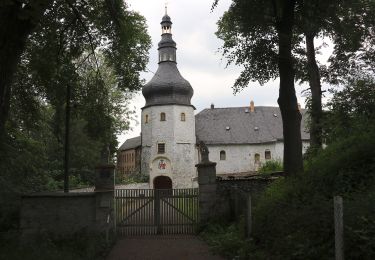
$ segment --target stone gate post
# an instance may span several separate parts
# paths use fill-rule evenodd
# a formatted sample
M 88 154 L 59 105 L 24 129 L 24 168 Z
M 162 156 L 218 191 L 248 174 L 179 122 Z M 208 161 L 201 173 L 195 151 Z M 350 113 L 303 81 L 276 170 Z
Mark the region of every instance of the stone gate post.
M 199 200 L 200 220 L 203 225 L 207 223 L 211 219 L 214 217 L 215 212 L 214 207 L 215 209 L 216 197 L 216 163 L 209 161 L 208 154 L 209 152 L 207 146 L 202 142 L 200 142 L 199 147 L 201 155 L 201 159 L 200 163 L 196 164 L 197 169 L 198 173 L 199 195 Z
M 111 164 L 105 164 L 96 167 L 96 181 L 95 186 L 96 208 L 96 227 L 99 232 L 104 232 L 106 235 L 107 240 L 112 232 L 113 233 L 115 228 L 114 211 L 114 191 L 115 193 L 114 177 L 115 165 Z

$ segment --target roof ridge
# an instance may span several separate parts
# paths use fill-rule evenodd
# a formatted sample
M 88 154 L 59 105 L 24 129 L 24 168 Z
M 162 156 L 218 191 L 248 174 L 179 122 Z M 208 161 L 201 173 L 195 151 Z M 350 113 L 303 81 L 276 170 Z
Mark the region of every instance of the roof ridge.
M 224 109 L 239 108 L 248 108 L 251 106 L 239 106 L 235 107 L 222 107 L 206 108 L 202 109 L 204 110 L 208 109 L 207 110 L 213 109 L 211 110 L 218 109 Z M 258 106 L 254 106 L 257 107 L 266 107 L 279 108 L 279 106 L 265 105 L 260 105 Z

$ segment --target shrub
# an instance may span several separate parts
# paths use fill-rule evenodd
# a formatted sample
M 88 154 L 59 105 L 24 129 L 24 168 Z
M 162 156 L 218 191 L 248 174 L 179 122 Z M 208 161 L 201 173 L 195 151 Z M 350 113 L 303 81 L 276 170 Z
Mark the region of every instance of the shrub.
M 215 254 L 219 254 L 223 256 L 228 259 L 266 259 L 265 254 L 259 252 L 255 252 L 254 247 L 252 240 L 245 238 L 244 229 L 244 221 L 242 217 L 239 223 L 226 224 L 222 223 L 209 223 L 204 230 L 200 235 L 209 245 L 211 247 L 211 251 Z
M 352 132 L 351 136 L 331 144 L 325 149 L 319 151 L 318 155 L 307 162 L 305 172 L 299 176 L 282 179 L 272 183 L 258 202 L 254 211 L 254 225 L 253 229 L 254 241 L 257 250 L 273 252 L 273 259 L 321 259 L 334 258 L 333 195 L 342 195 L 344 199 L 345 251 L 347 259 L 374 259 L 375 231 L 375 210 L 373 206 L 375 202 L 375 130 L 367 126 L 367 132 Z
M 360 128 L 352 131 L 350 136 L 341 139 L 331 144 L 325 149 L 320 150 L 315 157 L 311 157 L 305 164 L 305 173 L 295 177 L 280 178 L 271 184 L 261 196 L 253 208 L 253 235 L 251 240 L 247 240 L 243 237 L 241 224 L 226 226 L 209 226 L 202 235 L 213 248 L 217 252 L 229 258 L 250 259 L 334 259 L 334 235 L 333 196 L 340 195 L 344 197 L 344 226 L 345 256 L 349 259 L 375 259 L 375 186 L 375 127 L 367 126 L 367 131 L 363 132 Z
M 121 176 L 116 176 L 116 184 L 127 184 L 138 183 L 142 183 L 149 182 L 149 177 L 150 176 L 139 173 L 131 173 L 133 174 L 129 174 Z
M 258 171 L 260 173 L 270 173 L 274 172 L 281 171 L 283 170 L 283 166 L 281 161 L 277 160 L 268 160 L 267 162 L 262 165 Z

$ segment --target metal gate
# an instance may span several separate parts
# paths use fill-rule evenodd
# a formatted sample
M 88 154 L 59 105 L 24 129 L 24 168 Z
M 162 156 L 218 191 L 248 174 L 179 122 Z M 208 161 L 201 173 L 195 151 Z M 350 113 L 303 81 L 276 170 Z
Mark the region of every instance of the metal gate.
M 198 210 L 199 189 L 170 189 L 166 190 L 144 189 L 119 189 L 115 191 L 116 223 L 117 233 L 122 236 L 137 235 L 170 234 L 192 234 L 197 231 L 199 215 Z

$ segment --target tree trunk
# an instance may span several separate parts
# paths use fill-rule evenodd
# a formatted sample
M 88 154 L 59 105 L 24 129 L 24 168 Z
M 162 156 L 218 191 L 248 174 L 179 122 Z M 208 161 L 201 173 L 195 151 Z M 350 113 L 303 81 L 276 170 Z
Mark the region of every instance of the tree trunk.
M 281 17 L 277 17 L 277 28 L 279 44 L 279 51 L 278 64 L 280 76 L 280 83 L 278 103 L 280 108 L 283 124 L 284 150 L 284 170 L 287 175 L 295 175 L 302 171 L 303 171 L 302 152 L 301 129 L 301 119 L 302 117 L 299 111 L 294 84 L 294 71 L 292 55 L 292 32 L 294 21 L 294 13 L 295 1 L 291 0 L 284 0 L 280 10 L 276 10 L 276 14 L 280 13 Z
M 0 138 L 5 134 L 5 125 L 8 115 L 10 106 L 11 90 L 12 81 L 22 54 L 25 48 L 28 37 L 36 27 L 40 19 L 47 8 L 52 2 L 52 0 L 32 0 L 23 7 L 21 1 L 15 1 L 15 0 L 1 6 L 0 11 L 0 94 Z
M 310 114 L 311 118 L 310 133 L 310 146 L 314 152 L 322 146 L 322 128 L 321 123 L 322 113 L 321 90 L 320 75 L 315 56 L 314 39 L 313 35 L 306 34 L 306 46 L 308 66 L 309 83 L 311 91 L 311 101 Z

